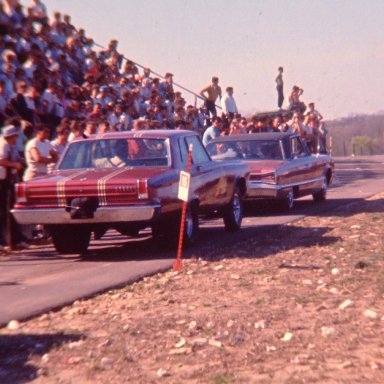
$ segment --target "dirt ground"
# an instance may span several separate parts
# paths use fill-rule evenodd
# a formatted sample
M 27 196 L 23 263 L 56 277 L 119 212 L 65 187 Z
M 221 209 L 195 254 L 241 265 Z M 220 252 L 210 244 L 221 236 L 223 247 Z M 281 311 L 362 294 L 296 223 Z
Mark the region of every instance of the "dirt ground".
M 327 212 L 322 216 L 307 217 L 291 224 L 272 228 L 269 233 L 208 254 L 202 259 L 183 260 L 183 271 L 179 273 L 169 272 L 152 276 L 132 285 L 86 300 L 76 302 L 72 305 L 23 323 L 12 322 L 0 331 L 0 383 L 188 383 L 384 383 L 384 271 L 383 267 L 384 245 L 384 194 Z

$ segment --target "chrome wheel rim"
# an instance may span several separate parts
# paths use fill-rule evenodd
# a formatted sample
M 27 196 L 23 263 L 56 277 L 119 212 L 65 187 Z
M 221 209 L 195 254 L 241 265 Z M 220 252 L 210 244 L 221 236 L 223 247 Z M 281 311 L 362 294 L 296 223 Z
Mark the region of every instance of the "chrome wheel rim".
M 233 199 L 232 206 L 234 218 L 237 224 L 238 223 L 241 221 L 242 214 L 241 213 L 241 204 L 239 196 L 237 194 L 233 196 Z
M 292 190 L 291 189 L 288 193 L 287 198 L 287 204 L 289 209 L 291 209 L 293 207 L 294 203 L 294 195 Z
M 185 225 L 185 229 L 186 235 L 188 238 L 192 238 L 193 234 L 193 219 L 192 215 L 190 211 L 187 211 L 186 216 Z

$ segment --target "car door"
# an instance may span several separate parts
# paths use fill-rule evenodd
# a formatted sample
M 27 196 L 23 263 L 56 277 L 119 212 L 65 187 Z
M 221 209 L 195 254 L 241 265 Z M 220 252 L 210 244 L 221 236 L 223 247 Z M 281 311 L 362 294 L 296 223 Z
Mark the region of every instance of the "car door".
M 315 182 L 315 175 L 316 173 L 314 161 L 307 148 L 304 144 L 299 136 L 294 136 L 290 138 L 291 152 L 291 167 L 292 165 L 291 174 L 291 182 L 296 188 L 296 193 L 299 195 L 304 195 L 309 193 L 313 190 L 313 186 Z
M 192 154 L 191 181 L 191 187 L 196 195 L 198 196 L 201 208 L 211 207 L 216 205 L 220 205 L 226 199 L 227 193 L 226 188 L 227 184 L 224 177 L 222 167 L 211 160 L 206 150 L 198 136 L 193 135 L 185 137 L 185 150 L 191 143 L 193 146 Z

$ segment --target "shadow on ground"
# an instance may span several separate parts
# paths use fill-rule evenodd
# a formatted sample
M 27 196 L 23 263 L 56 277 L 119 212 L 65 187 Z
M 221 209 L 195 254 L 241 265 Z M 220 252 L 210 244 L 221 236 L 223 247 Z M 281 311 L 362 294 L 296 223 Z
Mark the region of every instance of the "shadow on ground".
M 26 334 L 4 335 L 0 335 L 0 383 L 25 383 L 33 381 L 38 375 L 38 367 L 30 363 L 31 357 L 38 357 L 39 359 L 53 348 L 70 342 L 79 341 L 83 336 L 79 334 L 68 334 L 58 333 L 56 334 Z

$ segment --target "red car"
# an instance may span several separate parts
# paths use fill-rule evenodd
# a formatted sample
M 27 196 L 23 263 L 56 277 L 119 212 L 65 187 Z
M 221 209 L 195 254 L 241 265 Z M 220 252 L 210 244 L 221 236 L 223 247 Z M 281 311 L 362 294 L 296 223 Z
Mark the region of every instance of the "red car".
M 247 193 L 245 198 L 249 200 L 257 200 L 268 199 L 277 200 L 282 207 L 288 209 L 293 207 L 294 199 L 307 195 L 312 195 L 315 202 L 325 201 L 328 187 L 332 180 L 334 171 L 334 162 L 329 154 L 311 154 L 299 135 L 286 133 L 256 133 L 254 134 L 232 135 L 217 138 L 207 145 L 207 149 L 212 158 L 218 160 L 228 160 L 241 159 L 250 166 L 250 176 L 247 186 Z
M 109 228 L 113 228 L 123 234 L 134 235 L 144 228 L 151 226 L 154 235 L 174 242 L 178 237 L 178 232 L 182 202 L 178 198 L 178 188 L 180 171 L 185 169 L 187 161 L 189 144 L 193 144 L 191 178 L 185 235 L 186 243 L 193 243 L 197 238 L 200 213 L 221 212 L 227 230 L 236 230 L 240 228 L 242 219 L 242 198 L 245 194 L 248 175 L 247 165 L 236 162 L 225 163 L 212 161 L 196 133 L 189 131 L 156 130 L 108 133 L 74 141 L 70 143 L 53 173 L 30 181 L 16 184 L 17 201 L 12 212 L 17 222 L 21 224 L 44 224 L 51 234 L 56 250 L 61 253 L 84 253 L 87 249 L 92 231 L 99 237 Z

